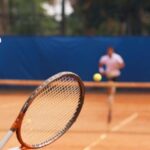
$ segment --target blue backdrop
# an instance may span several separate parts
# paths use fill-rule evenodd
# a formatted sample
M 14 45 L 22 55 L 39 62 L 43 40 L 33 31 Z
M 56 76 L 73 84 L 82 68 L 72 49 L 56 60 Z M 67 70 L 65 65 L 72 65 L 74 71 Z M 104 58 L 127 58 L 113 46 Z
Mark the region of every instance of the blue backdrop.
M 80 75 L 83 80 L 92 80 L 93 73 L 98 72 L 98 65 L 99 57 L 105 54 L 105 51 L 108 46 L 113 46 L 117 51 L 124 58 L 126 65 L 125 69 L 122 72 L 122 76 L 120 77 L 120 81 L 150 81 L 150 37 L 26 37 L 10 36 L 2 37 L 2 42 L 0 45 L 0 78 L 5 79 L 44 79 L 58 72 L 63 71 L 72 71 Z

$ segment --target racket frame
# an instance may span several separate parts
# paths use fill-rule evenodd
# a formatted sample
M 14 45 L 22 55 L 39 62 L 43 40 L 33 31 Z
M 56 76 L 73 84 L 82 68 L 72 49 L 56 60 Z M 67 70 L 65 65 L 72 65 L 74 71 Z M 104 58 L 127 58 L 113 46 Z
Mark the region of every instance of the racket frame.
M 37 149 L 43 147 L 52 143 L 62 136 L 62 135 L 66 133 L 67 131 L 73 124 L 76 120 L 78 116 L 79 115 L 84 102 L 84 96 L 85 92 L 84 85 L 82 81 L 79 76 L 71 72 L 61 72 L 51 77 L 46 80 L 36 89 L 32 92 L 30 97 L 27 100 L 23 106 L 18 116 L 8 132 L 2 140 L 1 142 L 0 140 L 0 149 L 4 148 L 3 147 L 7 142 L 14 132 L 16 132 L 16 134 L 17 138 L 21 145 L 21 148 Z M 64 76 L 72 77 L 78 82 L 80 89 L 80 97 L 79 102 L 80 102 L 73 116 L 68 122 L 64 128 L 65 129 L 62 129 L 61 133 L 60 133 L 52 138 L 49 139 L 39 144 L 34 145 L 30 145 L 24 142 L 21 135 L 21 125 L 24 117 L 29 107 L 32 103 L 38 94 L 47 86 L 56 80 L 60 79 L 58 78 L 66 77 Z

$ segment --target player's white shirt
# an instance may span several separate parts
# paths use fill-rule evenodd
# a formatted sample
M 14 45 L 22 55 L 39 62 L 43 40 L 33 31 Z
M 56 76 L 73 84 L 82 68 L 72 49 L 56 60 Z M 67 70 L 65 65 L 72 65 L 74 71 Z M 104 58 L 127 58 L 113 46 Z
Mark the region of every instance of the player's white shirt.
M 124 61 L 122 57 L 118 54 L 117 53 L 113 53 L 112 56 L 113 57 L 110 57 L 107 55 L 102 56 L 99 61 L 100 63 L 106 66 L 106 71 L 105 69 L 107 77 L 116 77 L 120 76 L 121 73 L 119 67 L 118 69 L 118 65 L 124 63 Z

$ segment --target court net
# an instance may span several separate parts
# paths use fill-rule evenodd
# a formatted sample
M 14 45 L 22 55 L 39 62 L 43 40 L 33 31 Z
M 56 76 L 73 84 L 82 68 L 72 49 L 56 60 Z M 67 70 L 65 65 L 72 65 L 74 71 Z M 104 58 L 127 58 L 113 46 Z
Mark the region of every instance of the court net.
M 84 83 L 85 87 L 90 88 L 94 87 L 99 88 L 106 88 L 110 87 L 123 88 L 131 88 L 129 89 L 133 88 L 140 89 L 144 88 L 142 89 L 150 88 L 150 82 L 91 82 L 85 81 Z M 5 79 L 1 79 L 0 82 L 0 86 L 38 86 L 44 81 L 42 80 L 17 80 Z

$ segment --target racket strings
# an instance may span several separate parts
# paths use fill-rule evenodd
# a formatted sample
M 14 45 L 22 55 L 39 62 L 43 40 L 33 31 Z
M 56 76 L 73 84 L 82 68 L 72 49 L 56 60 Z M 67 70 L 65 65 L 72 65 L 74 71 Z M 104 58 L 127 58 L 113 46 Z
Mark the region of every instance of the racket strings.
M 52 129 L 55 131 L 57 129 Z M 60 113 L 64 113 L 62 112 L 64 111 L 60 112 Z M 53 119 L 52 117 L 51 119 Z M 46 112 L 47 112 L 47 111 L 46 110 Z M 62 117 L 62 119 L 63 119 L 63 118 Z M 60 119 L 60 121 L 61 121 L 61 120 Z
M 64 85 L 60 82 L 56 83 L 58 82 L 56 81 L 53 83 L 52 84 L 50 87 L 49 85 L 42 90 L 45 92 L 40 93 L 42 94 L 38 96 L 40 97 L 44 97 L 44 94 L 47 98 L 48 94 L 48 93 L 52 95 L 51 96 L 53 95 L 54 96 L 61 94 L 60 91 L 65 89 L 67 88 L 62 86 Z M 68 85 L 70 89 L 72 86 L 68 84 L 70 83 L 72 83 L 68 81 L 67 85 L 68 83 L 67 87 Z M 53 90 L 54 89 L 53 93 L 49 92 Z M 66 92 L 67 94 L 67 91 Z
M 55 98 L 59 97 L 60 93 L 62 97 L 60 98 L 63 98 L 67 96 L 67 91 L 68 89 L 65 87 L 65 89 L 64 88 L 64 87 L 61 87 L 61 89 L 58 88 L 60 87 L 59 85 L 56 89 L 57 84 L 58 84 L 56 80 L 54 84 L 53 82 L 50 86 L 48 86 L 41 91 L 45 91 L 40 93 L 42 94 L 39 94 L 37 98 L 36 97 L 37 100 L 42 98 L 44 101 L 44 97 L 45 98 L 49 97 L 50 94 L 51 98 Z M 65 92 L 66 92 L 66 94 L 63 94 L 59 91 L 64 90 L 66 90 L 66 91 L 62 91 Z M 69 88 L 72 86 L 68 84 L 71 82 L 69 82 L 67 83 Z M 74 90 L 75 93 L 77 94 L 78 91 L 76 90 Z M 52 104 L 54 102 L 55 104 L 55 101 L 51 101 Z M 70 94 L 68 91 L 68 96 Z M 32 109 L 36 108 L 37 109 L 36 107 L 32 108 Z M 39 107 L 41 107 L 40 104 Z M 76 87 L 78 88 L 77 85 Z M 54 91 L 52 92 L 49 91 Z M 60 85 L 60 82 L 59 83 Z M 73 91 L 72 89 L 71 90 Z M 63 102 L 63 99 L 62 100 Z M 38 106 L 38 103 L 37 104 Z
M 21 129 L 21 135 L 24 142 L 30 145 L 34 145 L 39 144 L 53 140 L 62 134 L 70 124 L 71 119 L 75 114 L 79 105 L 80 105 L 80 87 L 78 81 L 71 77 L 62 77 L 48 85 L 42 90 L 34 100 L 33 102 L 26 113 L 26 114 L 23 121 Z
M 61 96 L 62 100 L 60 101 L 64 101 L 63 100 L 65 101 L 64 97 L 65 98 L 70 95 L 71 98 L 71 96 L 69 92 L 67 91 L 71 90 L 69 89 L 64 89 L 64 87 L 63 87 L 60 89 L 58 87 L 58 90 L 56 90 L 56 86 L 57 82 L 54 83 L 55 85 L 52 84 L 49 88 L 45 89 L 44 94 L 38 95 L 40 96 L 36 98 L 38 99 L 42 97 L 43 100 L 48 97 L 49 97 L 50 94 L 51 98 L 56 99 L 57 99 L 57 96 L 59 99 L 60 94 L 62 95 Z M 73 94 L 78 94 L 79 91 L 77 90 L 78 86 L 72 86 L 76 88 L 77 89 L 71 89 L 73 91 L 75 93 Z M 55 86 L 55 91 L 53 92 L 49 92 L 49 91 L 54 89 Z M 63 88 L 63 93 L 64 92 L 66 93 L 62 94 L 61 93 L 60 91 L 62 90 Z M 70 88 L 71 86 L 71 84 L 70 86 L 68 81 L 68 87 Z M 50 102 L 53 103 L 54 102 L 55 104 L 55 101 Z M 57 106 L 55 105 L 57 108 L 58 106 L 57 104 Z M 41 107 L 40 104 L 39 106 Z M 54 108 L 56 107 L 52 107 Z

